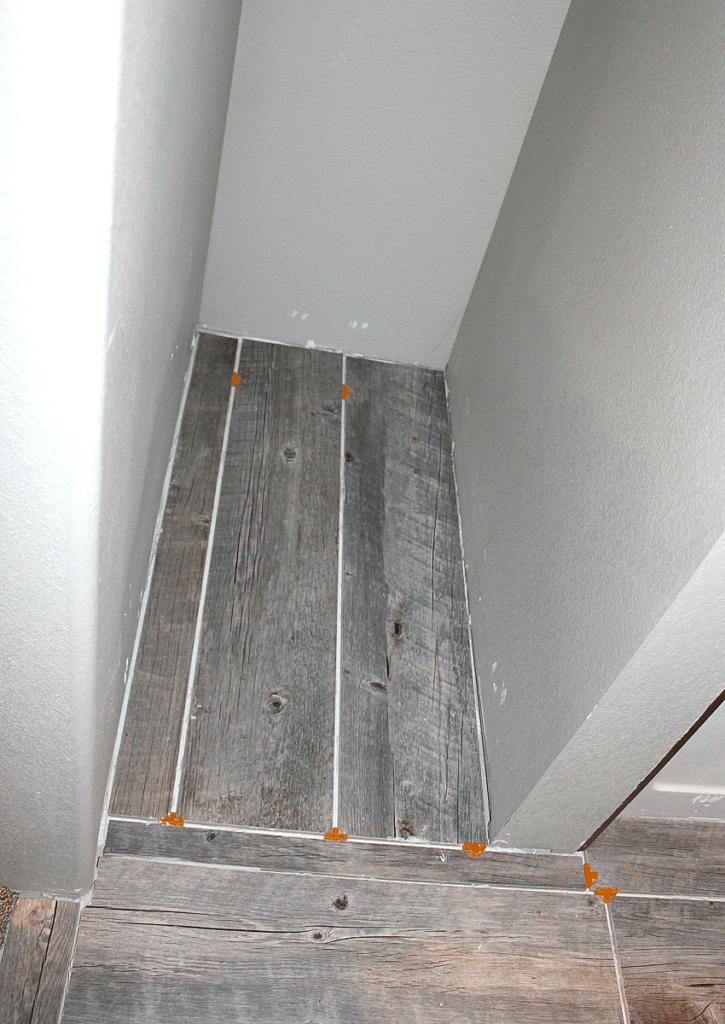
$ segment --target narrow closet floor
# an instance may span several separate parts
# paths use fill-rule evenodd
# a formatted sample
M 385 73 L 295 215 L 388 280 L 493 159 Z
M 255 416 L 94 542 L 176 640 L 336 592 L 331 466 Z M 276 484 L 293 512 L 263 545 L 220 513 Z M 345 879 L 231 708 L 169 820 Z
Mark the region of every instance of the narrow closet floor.
M 112 817 L 157 820 L 173 813 L 191 823 L 323 834 L 334 827 L 351 836 L 409 839 L 448 844 L 486 841 L 481 738 L 472 670 L 444 378 L 442 372 L 269 343 L 201 335 L 196 350 L 117 765 L 110 809 Z

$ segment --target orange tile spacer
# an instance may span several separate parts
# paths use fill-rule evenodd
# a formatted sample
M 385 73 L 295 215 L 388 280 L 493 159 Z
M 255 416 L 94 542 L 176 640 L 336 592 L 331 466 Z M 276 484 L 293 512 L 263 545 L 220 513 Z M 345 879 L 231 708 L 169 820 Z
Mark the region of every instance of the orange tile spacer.
M 584 875 L 587 889 L 590 889 L 599 876 L 597 871 L 592 869 L 589 864 L 585 863 L 584 866 Z
M 486 848 L 486 844 L 469 842 L 463 844 L 462 849 L 465 852 L 471 857 L 475 858 L 482 855 Z
M 345 385 L 343 385 L 342 390 L 342 399 L 344 400 L 348 398 L 352 393 L 351 389 Z
M 243 379 L 237 372 L 233 372 L 231 379 L 231 386 L 234 387 Z
M 600 897 L 605 904 L 609 904 L 616 896 L 618 892 L 618 889 L 614 888 L 601 887 L 594 890 L 594 893 Z
M 163 824 L 171 825 L 183 827 L 184 823 L 183 817 L 172 811 L 160 819 Z
M 346 841 L 349 836 L 336 827 L 334 827 L 325 833 L 324 838 L 326 840 Z

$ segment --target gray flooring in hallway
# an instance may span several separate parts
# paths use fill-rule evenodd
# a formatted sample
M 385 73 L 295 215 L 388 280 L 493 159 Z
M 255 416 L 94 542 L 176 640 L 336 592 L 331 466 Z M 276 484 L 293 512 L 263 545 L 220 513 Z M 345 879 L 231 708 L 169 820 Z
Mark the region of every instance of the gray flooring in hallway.
M 118 758 L 107 839 L 91 903 L 79 916 L 78 904 L 21 898 L 14 909 L 0 966 L 0 1024 L 57 1024 L 68 981 L 62 1024 L 465 1024 L 686 1024 L 725 1024 L 725 827 L 704 823 L 615 822 L 586 853 L 600 884 L 620 889 L 609 906 L 586 888 L 582 857 L 462 849 L 466 842 L 485 842 L 485 801 L 443 374 L 433 371 L 263 343 L 204 336 L 198 342 Z M 323 838 L 332 825 L 349 836 L 344 842 Z M 183 827 L 160 823 L 171 811 L 184 818 Z

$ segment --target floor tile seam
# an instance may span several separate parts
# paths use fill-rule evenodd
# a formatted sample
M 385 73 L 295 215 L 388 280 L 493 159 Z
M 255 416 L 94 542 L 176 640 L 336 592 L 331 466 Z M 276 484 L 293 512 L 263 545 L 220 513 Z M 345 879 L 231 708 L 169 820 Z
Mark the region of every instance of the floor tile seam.
M 179 743 L 170 810 L 173 814 L 178 811 L 182 778 L 191 717 L 191 708 L 205 607 L 206 595 L 213 551 L 217 520 L 235 395 L 235 387 L 230 382 L 230 388 L 214 498 L 207 541 L 198 611 L 194 634 L 180 738 Z M 233 373 L 238 373 L 243 342 L 242 338 L 238 338 Z
M 100 856 L 106 837 L 108 825 L 112 817 L 109 813 L 118 761 L 123 736 L 140 644 L 145 624 L 147 610 L 156 562 L 158 549 L 178 445 L 198 350 L 199 334 L 198 329 L 193 335 L 189 363 L 184 380 L 184 384 L 157 514 L 151 546 L 144 590 L 141 600 L 137 625 L 114 745 L 104 799 L 96 855 Z
M 605 904 L 605 911 L 611 947 L 620 1001 L 620 1005 L 623 1019 L 623 1024 L 631 1024 L 622 969 L 618 951 L 614 923 L 610 905 Z
M 524 893 L 535 893 L 568 896 L 584 897 L 593 895 L 585 889 L 568 889 L 564 887 L 508 884 L 497 882 L 476 882 L 388 877 L 365 874 L 342 873 L 333 871 L 323 871 L 291 869 L 192 860 L 181 857 L 161 857 L 157 855 L 146 856 L 142 854 L 122 853 L 104 854 L 104 859 L 141 861 L 158 864 L 173 864 L 214 870 L 311 878 L 328 878 L 343 881 L 375 882 L 385 885 L 405 885 L 484 890 Z
M 195 831 L 214 831 L 240 835 L 265 836 L 282 839 L 305 839 L 328 842 L 322 832 L 309 832 L 298 830 L 279 830 L 259 828 L 251 826 L 235 826 L 212 823 L 204 823 L 185 821 L 183 828 Z M 369 845 L 389 847 L 395 849 L 422 850 L 440 850 L 452 852 L 460 852 L 463 844 L 427 842 L 400 839 L 357 836 L 349 836 L 345 842 L 354 845 Z M 544 850 L 528 850 L 487 846 L 489 853 L 502 854 L 508 856 L 542 856 L 581 861 L 581 853 L 554 853 Z M 111 821 L 149 826 L 162 824 L 158 818 L 147 818 L 116 815 L 109 817 Z
M 342 382 L 341 395 L 339 478 L 338 534 L 337 594 L 336 621 L 335 686 L 334 721 L 332 826 L 337 829 L 339 822 L 339 807 L 341 720 L 342 656 L 342 611 L 344 554 L 343 550 L 344 538 L 345 472 L 346 420 L 345 390 L 346 382 L 346 357 L 343 353 L 341 373 Z

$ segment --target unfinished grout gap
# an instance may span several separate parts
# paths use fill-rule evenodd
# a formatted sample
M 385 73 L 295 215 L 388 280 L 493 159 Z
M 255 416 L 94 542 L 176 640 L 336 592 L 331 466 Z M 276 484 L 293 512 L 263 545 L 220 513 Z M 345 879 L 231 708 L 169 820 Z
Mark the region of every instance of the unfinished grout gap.
M 332 827 L 337 829 L 339 820 L 339 777 L 340 755 L 341 706 L 342 608 L 344 504 L 345 498 L 345 453 L 346 431 L 346 409 L 345 400 L 341 400 L 340 449 L 339 490 L 337 599 L 336 630 L 335 695 L 333 770 L 333 786 Z M 342 390 L 343 396 L 346 383 L 346 355 L 342 355 Z
M 230 385 L 230 389 L 213 506 L 203 572 L 201 590 L 190 665 L 185 703 L 170 813 L 178 813 L 178 807 L 185 754 L 190 724 L 191 708 L 207 588 L 222 484 L 236 387 Z M 243 339 L 238 337 L 234 368 L 234 373 L 238 374 Z
M 474 704 L 477 730 L 479 758 L 486 830 L 485 841 L 489 844 L 491 818 L 490 801 L 485 762 L 483 713 L 480 701 L 473 646 L 466 567 L 459 500 L 455 464 L 453 453 L 454 446 L 452 442 L 451 454 L 453 478 L 459 536 L 459 543 L 461 558 L 464 587 L 465 609 L 466 614 L 470 661 L 474 695 Z M 446 411 L 449 432 L 452 441 L 452 426 L 450 412 L 449 389 L 444 371 L 444 382 L 446 397 Z

